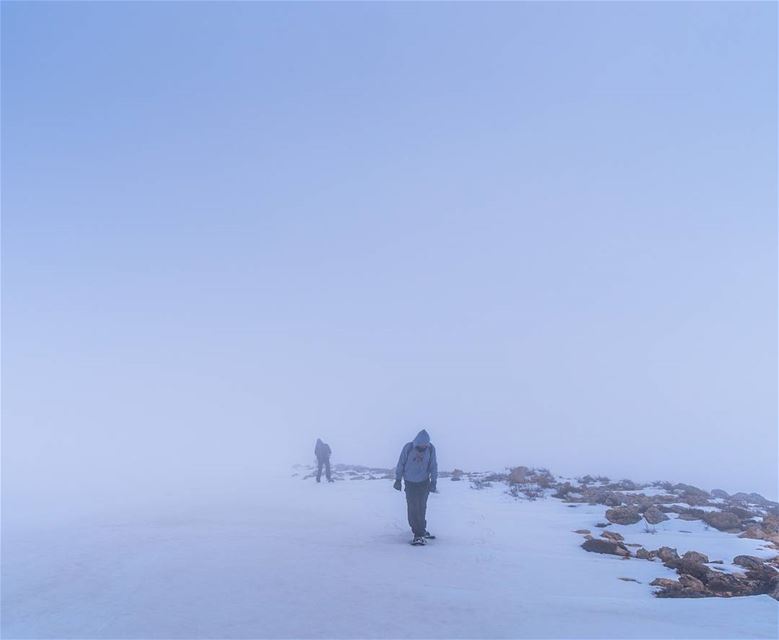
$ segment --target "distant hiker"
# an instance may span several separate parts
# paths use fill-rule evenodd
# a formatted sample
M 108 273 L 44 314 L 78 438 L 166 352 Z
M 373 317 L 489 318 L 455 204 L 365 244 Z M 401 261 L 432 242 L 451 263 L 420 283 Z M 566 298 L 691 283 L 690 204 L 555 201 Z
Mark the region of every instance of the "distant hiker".
M 328 482 L 332 482 L 330 460 L 331 450 L 330 446 L 318 438 L 316 443 L 314 452 L 317 460 L 317 467 L 316 482 L 321 482 L 322 469 L 325 468 L 326 478 Z
M 414 536 L 411 545 L 424 545 L 426 540 L 436 538 L 426 530 L 426 509 L 429 492 L 435 493 L 438 473 L 435 447 L 431 442 L 427 431 L 423 429 L 417 435 L 412 442 L 407 443 L 402 449 L 396 469 L 394 489 L 401 491 L 401 479 L 405 480 L 405 487 L 408 515 L 408 520 Z

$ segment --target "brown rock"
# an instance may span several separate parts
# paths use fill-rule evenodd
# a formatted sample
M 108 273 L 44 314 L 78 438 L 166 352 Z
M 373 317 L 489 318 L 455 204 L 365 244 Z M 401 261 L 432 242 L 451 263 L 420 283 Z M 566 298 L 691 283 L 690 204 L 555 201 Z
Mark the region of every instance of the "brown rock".
M 520 484 L 526 482 L 529 474 L 530 476 L 530 470 L 526 467 L 520 466 L 513 469 L 512 470 L 509 476 L 509 482 L 515 484 Z
M 671 568 L 676 568 L 681 560 L 675 548 L 663 546 L 656 551 L 656 556 L 667 566 Z
M 631 552 L 621 544 L 610 540 L 596 539 L 587 539 L 581 546 L 586 551 L 620 556 L 625 557 L 629 557 Z
M 624 542 L 624 537 L 620 534 L 616 532 L 609 531 L 605 531 L 601 533 L 601 537 L 611 540 L 615 542 Z
M 706 512 L 703 517 L 704 522 L 717 529 L 724 531 L 736 529 L 740 528 L 740 519 L 735 514 L 724 511 L 719 511 L 715 512 Z
M 694 551 L 688 551 L 681 557 L 682 561 L 694 563 L 708 563 L 709 561 L 708 557 L 704 554 Z
M 768 535 L 760 526 L 754 525 L 747 528 L 748 529 L 739 535 L 740 538 L 759 539 L 763 540 L 768 539 Z
M 678 573 L 683 573 L 691 575 L 701 580 L 705 583 L 716 574 L 712 569 L 704 564 L 693 559 L 686 559 L 682 558 L 676 567 Z
M 577 529 L 579 530 L 575 530 L 574 533 L 581 534 L 590 534 L 591 532 L 590 530 L 586 529 Z
M 615 507 L 607 510 L 605 516 L 608 521 L 617 524 L 627 525 L 636 523 L 641 520 L 641 516 L 636 508 L 630 507 Z
M 743 588 L 743 584 L 741 580 L 732 574 L 726 573 L 718 573 L 707 581 L 707 588 L 711 591 L 721 595 L 733 595 L 739 593 Z
M 664 588 L 677 588 L 681 585 L 678 581 L 670 579 L 664 578 L 656 578 L 649 584 L 652 586 L 656 586 Z
M 764 516 L 762 522 L 761 527 L 766 533 L 770 535 L 774 535 L 779 534 L 779 516 L 770 514 Z
M 653 556 L 651 552 L 646 549 L 642 547 L 637 550 L 635 554 L 637 558 L 642 559 L 649 560 L 653 560 Z
M 647 522 L 652 525 L 657 524 L 661 522 L 669 519 L 667 515 L 663 512 L 656 506 L 652 505 L 644 511 L 644 517 Z
M 747 569 L 754 569 L 758 570 L 763 567 L 764 561 L 760 558 L 754 556 L 746 555 L 738 555 L 733 560 L 733 564 L 738 565 Z
M 703 592 L 706 590 L 705 586 L 703 582 L 697 578 L 688 574 L 682 574 L 679 579 L 679 583 L 685 588 L 693 590 L 697 592 Z

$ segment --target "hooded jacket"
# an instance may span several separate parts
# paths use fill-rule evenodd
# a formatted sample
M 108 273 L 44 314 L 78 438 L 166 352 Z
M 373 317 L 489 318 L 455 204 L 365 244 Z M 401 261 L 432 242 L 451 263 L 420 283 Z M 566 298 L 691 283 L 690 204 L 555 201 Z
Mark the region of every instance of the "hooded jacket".
M 403 479 L 407 482 L 417 483 L 429 481 L 432 485 L 436 485 L 438 472 L 437 468 L 436 451 L 430 440 L 428 433 L 423 428 L 411 442 L 405 444 L 401 452 L 395 474 L 396 480 Z M 415 447 L 422 444 L 429 444 L 422 452 Z
M 331 454 L 331 448 L 325 443 L 321 439 L 317 439 L 314 452 L 318 460 L 328 460 Z

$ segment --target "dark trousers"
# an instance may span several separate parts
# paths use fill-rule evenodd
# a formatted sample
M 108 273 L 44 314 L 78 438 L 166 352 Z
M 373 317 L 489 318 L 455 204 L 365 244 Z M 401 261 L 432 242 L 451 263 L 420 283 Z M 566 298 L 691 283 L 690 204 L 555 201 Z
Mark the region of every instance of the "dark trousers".
M 430 486 L 428 481 L 418 483 L 412 482 L 406 482 L 405 487 L 408 515 L 408 520 L 414 536 L 423 536 L 426 531 L 426 509 Z
M 329 458 L 317 458 L 317 472 L 316 479 L 318 483 L 321 480 L 322 468 L 325 467 L 325 471 L 327 480 L 331 480 L 331 471 L 330 462 Z

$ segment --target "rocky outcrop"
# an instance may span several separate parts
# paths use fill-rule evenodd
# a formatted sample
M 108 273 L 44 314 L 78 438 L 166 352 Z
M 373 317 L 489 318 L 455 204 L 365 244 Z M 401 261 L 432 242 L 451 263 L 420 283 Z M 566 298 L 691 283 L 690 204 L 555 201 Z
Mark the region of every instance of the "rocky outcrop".
M 605 516 L 608 521 L 615 524 L 627 525 L 636 523 L 641 520 L 641 516 L 638 510 L 632 507 L 616 507 L 607 510 Z
M 673 555 L 664 550 L 663 555 L 670 559 L 666 566 L 673 566 L 679 575 L 679 580 L 657 579 L 650 584 L 660 587 L 655 593 L 658 597 L 729 597 L 767 594 L 779 600 L 779 572 L 772 563 L 753 556 L 738 556 L 733 559 L 733 563 L 746 568 L 745 574 L 736 574 L 713 570 L 705 564 L 709 560 L 705 555 L 693 551 L 685 553 L 678 561 L 674 561 Z
M 512 469 L 508 477 L 509 482 L 515 484 L 519 484 L 527 482 L 531 471 L 526 467 L 520 466 Z
M 638 548 L 635 553 L 636 558 L 648 560 L 653 561 L 656 556 L 656 552 L 647 550 L 643 547 Z
M 687 551 L 681 558 L 682 561 L 690 563 L 708 563 L 709 559 L 707 555 L 694 551 Z
M 732 531 L 739 530 L 741 522 L 738 516 L 728 511 L 715 511 L 713 512 L 707 512 L 703 514 L 703 521 L 715 528 L 722 531 Z
M 648 524 L 653 525 L 658 524 L 663 521 L 669 520 L 669 517 L 655 505 L 652 505 L 644 511 L 643 516 Z
M 582 543 L 581 547 L 587 551 L 592 552 L 620 556 L 626 558 L 630 556 L 630 551 L 621 543 L 616 541 L 610 540 L 591 538 Z
M 662 563 L 670 568 L 676 568 L 681 560 L 675 548 L 671 548 L 666 546 L 661 546 L 654 554 L 660 559 Z
M 624 537 L 620 534 L 616 532 L 608 531 L 604 531 L 601 535 L 601 537 L 618 543 L 624 543 Z
M 754 556 L 746 555 L 740 555 L 733 558 L 733 563 L 742 567 L 753 570 L 760 569 L 764 563 L 762 559 Z

